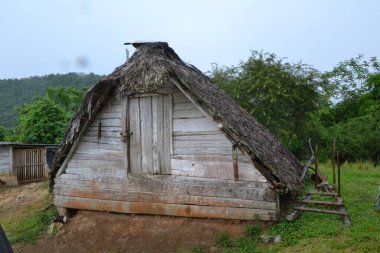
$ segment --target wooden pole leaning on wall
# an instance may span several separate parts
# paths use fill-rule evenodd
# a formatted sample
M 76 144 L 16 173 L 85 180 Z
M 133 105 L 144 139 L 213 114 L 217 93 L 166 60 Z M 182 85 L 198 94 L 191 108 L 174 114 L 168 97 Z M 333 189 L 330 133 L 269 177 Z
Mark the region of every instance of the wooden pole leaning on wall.
M 238 160 L 237 145 L 233 145 L 232 150 L 233 169 L 234 176 L 234 180 L 235 182 L 239 181 L 238 168 Z
M 332 162 L 333 178 L 333 188 L 336 189 L 336 166 L 335 168 L 336 160 L 336 141 L 334 138 L 333 143 L 333 147 L 332 158 Z
M 319 176 L 318 169 L 318 144 L 315 144 L 315 178 L 314 176 L 315 184 L 315 189 L 319 188 L 318 187 L 318 180 L 319 178 L 318 174 Z

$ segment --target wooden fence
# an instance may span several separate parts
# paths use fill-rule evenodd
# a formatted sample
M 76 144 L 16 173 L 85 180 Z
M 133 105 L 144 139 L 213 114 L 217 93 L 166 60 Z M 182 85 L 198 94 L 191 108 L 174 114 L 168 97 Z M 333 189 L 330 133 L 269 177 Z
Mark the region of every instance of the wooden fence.
M 45 153 L 45 148 L 36 148 L 32 149 L 13 149 L 13 171 L 17 178 L 19 183 L 23 183 L 43 180 L 44 178 Z

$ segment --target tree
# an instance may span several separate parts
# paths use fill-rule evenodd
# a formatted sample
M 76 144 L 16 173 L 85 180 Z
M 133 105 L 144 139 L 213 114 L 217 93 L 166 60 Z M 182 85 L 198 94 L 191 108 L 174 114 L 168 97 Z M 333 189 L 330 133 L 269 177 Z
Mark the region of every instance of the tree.
M 365 59 L 364 55 L 360 55 L 355 58 L 352 58 L 348 60 L 341 62 L 331 71 L 324 73 L 324 77 L 328 79 L 330 83 L 334 86 L 335 90 L 335 99 L 338 100 L 356 99 L 362 95 L 369 92 L 371 88 L 367 81 L 371 75 L 375 74 L 380 72 L 380 64 L 375 56 L 368 59 Z
M 310 134 L 307 127 L 311 114 L 318 108 L 319 104 L 324 103 L 324 94 L 328 92 L 328 87 L 317 70 L 305 64 L 293 64 L 286 62 L 282 59 L 278 58 L 275 54 L 265 53 L 261 51 L 253 51 L 249 59 L 236 67 L 220 67 L 214 64 L 211 75 L 214 82 L 236 100 L 240 103 L 240 105 L 274 133 L 280 140 L 284 144 L 300 157 L 304 151 L 304 146 Z
M 22 142 L 31 143 L 39 143 L 56 144 L 60 142 L 66 125 L 70 117 L 70 115 L 50 99 L 46 97 L 39 97 L 32 102 L 23 106 L 19 111 L 20 118 L 19 119 L 19 124 L 17 128 L 17 140 Z
M 74 88 L 52 88 L 48 87 L 43 97 L 37 97 L 31 102 L 18 109 L 19 115 L 18 125 L 14 130 L 11 136 L 12 141 L 17 141 L 31 143 L 40 143 L 55 144 L 60 142 L 63 136 L 64 130 L 69 120 L 73 114 L 79 107 L 86 89 L 84 88 L 79 90 Z
M 0 141 L 5 141 L 7 134 L 7 129 L 4 127 L 0 125 Z

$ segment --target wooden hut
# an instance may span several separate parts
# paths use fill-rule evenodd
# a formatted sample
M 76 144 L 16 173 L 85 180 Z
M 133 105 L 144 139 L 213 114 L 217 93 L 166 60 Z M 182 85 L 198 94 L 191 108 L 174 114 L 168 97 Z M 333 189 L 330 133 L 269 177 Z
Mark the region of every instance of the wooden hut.
M 58 145 L 42 144 L 31 144 L 12 142 L 0 142 L 0 179 L 10 185 L 16 185 L 19 183 L 24 183 L 42 180 L 48 176 L 49 169 L 53 159 L 57 146 Z
M 54 161 L 51 182 L 54 187 L 54 203 L 64 213 L 65 208 L 110 211 L 115 212 L 234 219 L 252 219 L 273 220 L 278 219 L 284 200 L 297 196 L 301 187 L 300 178 L 302 167 L 293 155 L 285 149 L 269 131 L 220 89 L 212 83 L 210 79 L 192 65 L 184 63 L 166 42 L 151 43 L 133 43 L 137 50 L 131 58 L 107 77 L 100 81 L 87 92 L 81 107 L 71 120 Z

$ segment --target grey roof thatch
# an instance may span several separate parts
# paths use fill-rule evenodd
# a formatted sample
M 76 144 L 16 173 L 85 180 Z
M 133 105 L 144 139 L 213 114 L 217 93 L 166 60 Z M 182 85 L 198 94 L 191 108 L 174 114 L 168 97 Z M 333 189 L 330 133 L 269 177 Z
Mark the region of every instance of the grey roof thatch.
M 281 144 L 276 137 L 225 93 L 212 83 L 212 81 L 194 66 L 184 63 L 167 43 L 162 42 L 154 43 L 139 43 L 135 52 L 131 58 L 107 77 L 99 82 L 86 93 L 83 103 L 80 109 L 71 120 L 65 134 L 54 161 L 51 177 L 53 179 L 74 141 L 80 132 L 87 127 L 109 96 L 116 96 L 125 97 L 154 91 L 163 88 L 179 88 L 184 91 L 216 121 L 222 125 L 222 130 L 231 141 L 239 144 L 240 149 L 249 154 L 259 171 L 279 190 L 289 191 L 294 196 L 298 195 L 301 187 L 300 176 L 302 171 L 302 167 L 295 157 L 285 148 Z

